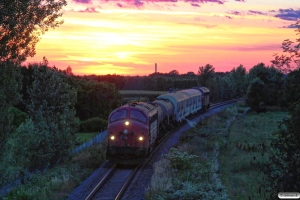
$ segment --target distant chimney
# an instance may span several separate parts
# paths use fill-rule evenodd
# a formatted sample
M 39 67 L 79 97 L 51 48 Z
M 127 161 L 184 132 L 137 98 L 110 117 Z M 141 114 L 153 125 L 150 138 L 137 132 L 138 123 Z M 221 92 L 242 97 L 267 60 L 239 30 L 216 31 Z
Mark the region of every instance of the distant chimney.
M 155 73 L 157 73 L 157 63 L 155 63 Z

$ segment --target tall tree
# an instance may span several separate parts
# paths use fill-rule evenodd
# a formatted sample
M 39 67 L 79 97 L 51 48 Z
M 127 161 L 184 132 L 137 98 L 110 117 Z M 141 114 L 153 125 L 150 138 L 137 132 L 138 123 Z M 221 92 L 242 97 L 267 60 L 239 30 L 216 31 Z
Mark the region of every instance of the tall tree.
M 280 56 L 276 53 L 274 54 L 275 58 L 275 59 L 271 61 L 278 69 L 284 73 L 288 73 L 292 71 L 295 67 L 299 69 L 300 67 L 300 36 L 296 41 L 297 45 L 293 46 L 292 45 L 294 42 L 288 39 L 284 40 L 282 43 L 282 48 L 284 53 L 287 53 L 283 55 L 281 55 Z M 294 31 L 298 32 L 295 34 L 299 35 L 300 33 L 300 19 L 294 24 L 297 29 Z
M 74 133 L 78 131 L 78 124 L 79 120 L 75 117 L 76 113 L 74 106 L 76 102 L 77 96 L 76 91 L 70 87 L 70 85 L 66 83 L 58 72 L 56 68 L 51 68 L 47 66 L 46 59 L 42 64 L 33 64 L 29 67 L 33 69 L 33 82 L 28 88 L 28 94 L 30 95 L 30 99 L 26 104 L 28 111 L 28 113 L 31 118 L 35 128 L 39 132 L 29 148 L 31 152 L 31 167 L 43 168 L 50 164 L 54 164 L 61 159 L 68 155 L 70 149 L 75 141 Z
M 215 71 L 214 72 L 215 68 L 212 65 L 208 64 L 206 64 L 206 66 L 199 67 L 198 72 L 198 74 L 200 86 L 207 86 L 207 82 L 214 77 Z
M 230 73 L 230 76 L 233 81 L 234 86 L 236 93 L 237 96 L 241 96 L 241 95 L 245 94 L 247 86 L 246 77 L 246 69 L 243 65 L 239 65 L 237 68 L 233 68 Z
M 276 105 L 279 101 L 278 102 L 280 95 L 280 90 L 282 86 L 282 78 L 283 74 L 277 69 L 272 66 L 273 67 L 268 67 L 263 64 L 265 63 L 260 63 L 249 70 L 250 85 L 249 86 L 251 89 L 254 86 L 252 80 L 259 79 L 263 82 L 264 87 L 262 86 L 264 88 L 257 88 L 258 90 L 259 91 L 263 90 L 264 95 L 260 97 L 260 100 L 269 105 Z M 259 100 L 255 97 L 261 92 L 255 92 L 256 91 L 250 92 L 252 91 L 248 89 L 247 98 L 253 98 Z
M 56 19 L 62 15 L 60 11 L 62 7 L 66 5 L 66 0 L 1 0 L 0 3 L 0 61 L 7 60 L 7 59 L 12 60 L 16 62 L 21 62 L 27 59 L 26 57 L 35 55 L 35 45 L 39 40 L 39 36 L 45 33 L 49 28 L 53 28 L 59 26 L 64 22 Z
M 178 70 L 173 70 L 168 73 L 168 74 L 172 76 L 178 76 L 179 74 Z
M 261 184 L 263 185 L 269 197 L 268 199 L 277 199 L 279 192 L 285 192 L 300 191 L 300 148 L 299 150 L 300 142 L 300 125 L 299 121 L 300 115 L 300 101 L 298 100 L 291 108 L 288 116 L 279 126 L 279 130 L 274 134 L 275 136 L 271 144 L 270 150 L 271 154 L 269 158 L 269 162 L 262 167 L 265 177 L 265 182 Z
M 20 91 L 22 84 L 22 76 L 19 69 L 13 63 L 9 62 L 0 62 L 0 71 L 1 69 L 0 78 L 0 153 L 4 146 L 8 134 L 11 130 L 12 128 L 11 124 L 12 120 L 12 113 L 10 113 L 9 108 L 14 105 L 18 103 L 21 99 Z
M 276 54 L 275 60 L 272 61 L 275 66 L 282 72 L 291 72 L 285 82 L 283 88 L 290 91 L 284 91 L 283 93 L 286 99 L 292 106 L 290 107 L 289 114 L 279 125 L 279 130 L 275 132 L 275 136 L 271 143 L 269 161 L 261 167 L 264 174 L 264 180 L 261 184 L 265 189 L 269 199 L 277 199 L 279 192 L 283 192 L 300 191 L 300 184 L 299 180 L 300 176 L 300 152 L 299 148 L 300 142 L 300 125 L 299 121 L 300 117 L 299 82 L 300 72 L 299 74 L 300 60 L 300 38 L 296 40 L 299 44 L 292 48 L 291 46 L 292 42 L 289 40 L 284 40 L 282 49 L 287 55 L 277 56 Z M 300 35 L 300 20 L 295 25 L 299 28 L 296 30 Z M 299 69 L 293 70 L 291 64 L 293 61 Z

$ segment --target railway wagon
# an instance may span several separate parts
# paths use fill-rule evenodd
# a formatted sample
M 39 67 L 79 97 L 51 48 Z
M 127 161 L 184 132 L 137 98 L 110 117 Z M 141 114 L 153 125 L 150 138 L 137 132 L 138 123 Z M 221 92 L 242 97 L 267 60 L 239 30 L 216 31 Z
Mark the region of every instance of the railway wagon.
M 108 160 L 118 164 L 139 164 L 150 154 L 157 144 L 159 139 L 165 135 L 170 129 L 174 128 L 184 121 L 187 117 L 200 111 L 204 111 L 209 108 L 209 89 L 204 87 L 193 87 L 195 88 L 178 91 L 168 93 L 158 96 L 156 100 L 152 102 L 138 102 L 127 104 L 116 109 L 109 115 L 108 122 L 108 142 L 106 156 Z
M 106 155 L 107 159 L 120 164 L 136 164 L 141 162 L 151 152 L 154 147 L 156 143 L 159 132 L 159 125 L 163 118 L 163 112 L 161 108 L 155 104 L 142 102 L 138 102 L 125 105 L 116 109 L 110 114 L 108 122 L 108 142 L 107 151 Z

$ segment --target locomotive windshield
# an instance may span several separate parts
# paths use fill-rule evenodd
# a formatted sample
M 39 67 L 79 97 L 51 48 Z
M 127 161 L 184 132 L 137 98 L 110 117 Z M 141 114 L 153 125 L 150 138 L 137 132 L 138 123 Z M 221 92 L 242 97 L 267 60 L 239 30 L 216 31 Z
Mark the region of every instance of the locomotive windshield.
M 131 110 L 130 113 L 130 118 L 139 120 L 140 121 L 145 122 L 146 124 L 147 120 L 147 119 L 143 113 L 139 111 L 135 110 Z
M 116 121 L 117 120 L 126 118 L 127 114 L 127 110 L 119 110 L 115 112 L 111 115 L 110 120 L 112 122 Z

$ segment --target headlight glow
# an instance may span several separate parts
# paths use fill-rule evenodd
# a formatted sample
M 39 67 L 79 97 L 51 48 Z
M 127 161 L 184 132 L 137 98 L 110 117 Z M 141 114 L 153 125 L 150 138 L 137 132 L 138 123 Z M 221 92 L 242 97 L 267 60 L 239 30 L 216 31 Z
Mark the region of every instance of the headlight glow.
M 115 139 L 115 136 L 111 136 L 110 139 L 113 140 Z
M 127 127 L 129 125 L 129 121 L 126 121 L 125 124 Z
M 137 139 L 139 139 L 139 141 L 143 141 L 144 137 L 143 139 L 143 136 L 141 136 Z

